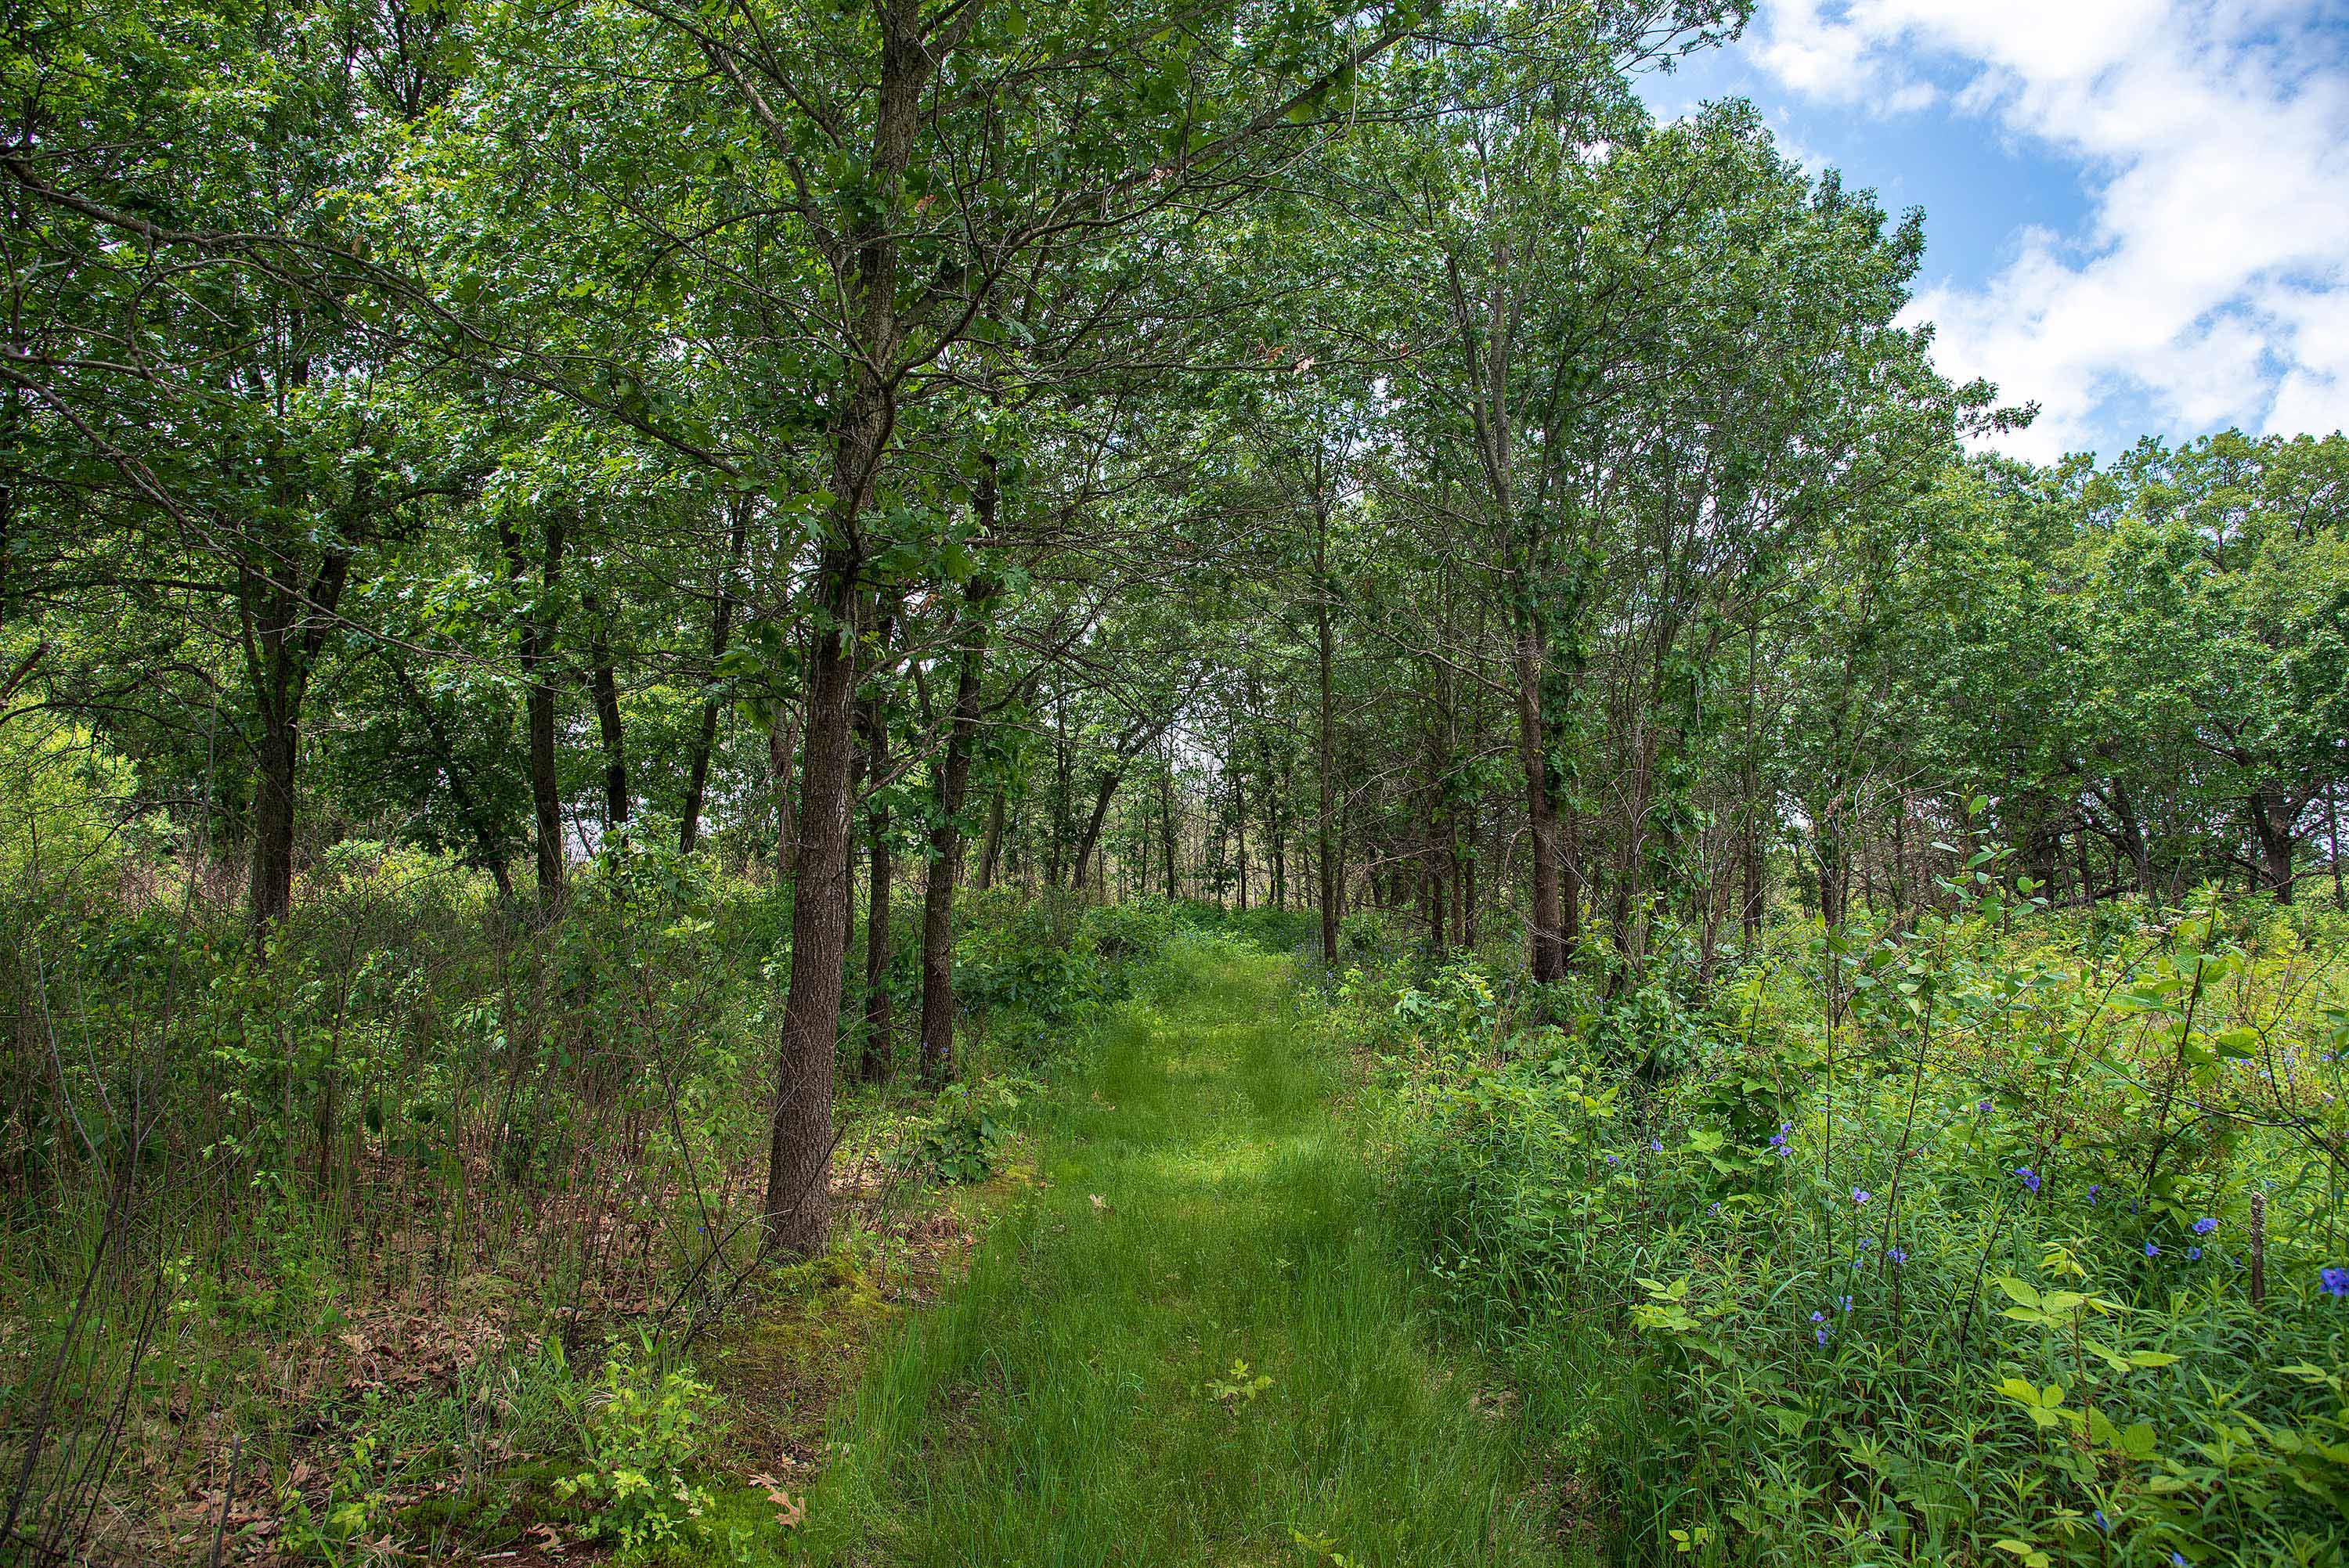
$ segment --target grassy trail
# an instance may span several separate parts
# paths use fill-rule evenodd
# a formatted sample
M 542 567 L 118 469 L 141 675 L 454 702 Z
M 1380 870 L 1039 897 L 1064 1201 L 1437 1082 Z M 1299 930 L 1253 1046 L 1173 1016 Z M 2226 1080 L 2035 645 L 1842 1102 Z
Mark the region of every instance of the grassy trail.
M 805 1544 L 816 1562 L 1034 1568 L 1332 1563 L 1411 1568 L 1565 1562 L 1545 1532 L 1516 1426 L 1474 1407 L 1475 1374 L 1435 1351 L 1377 1218 L 1370 1176 L 1332 1103 L 1334 1067 L 1287 1017 L 1288 965 L 1222 944 L 1178 946 L 1148 999 L 1125 1004 L 1108 1024 L 1094 1078 L 1042 1133 L 1043 1191 L 998 1224 L 963 1285 L 874 1362 L 839 1432 L 846 1440 L 812 1502 Z M 1269 1378 L 1253 1398 L 1209 1386 Z

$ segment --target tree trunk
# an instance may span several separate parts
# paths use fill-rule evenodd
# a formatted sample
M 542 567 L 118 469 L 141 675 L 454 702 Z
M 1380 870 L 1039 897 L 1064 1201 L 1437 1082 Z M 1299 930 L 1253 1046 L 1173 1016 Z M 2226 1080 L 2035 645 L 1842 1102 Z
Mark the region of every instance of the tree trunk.
M 592 593 L 583 602 L 594 626 L 591 652 L 591 686 L 596 708 L 600 744 L 605 764 L 605 798 L 602 820 L 607 829 L 627 821 L 631 805 L 626 767 L 623 719 L 618 701 L 616 673 L 606 634 Z
M 680 821 L 679 848 L 682 854 L 690 855 L 697 848 L 720 707 L 715 696 L 705 698 L 689 759 L 687 789 Z M 734 601 L 725 573 L 720 571 L 714 607 L 710 647 L 713 682 L 717 677 L 717 665 L 728 650 Z M 738 566 L 745 555 L 751 507 L 747 498 L 738 498 L 733 506 L 732 526 L 729 542 L 728 567 Z
M 816 578 L 816 638 L 809 670 L 805 754 L 800 814 L 800 873 L 793 905 L 792 946 L 765 1202 L 770 1243 L 802 1257 L 822 1250 L 827 1233 L 834 1062 L 848 931 L 850 733 L 856 683 L 854 654 L 862 608 L 858 582 L 865 561 L 861 522 L 891 443 L 895 412 L 894 366 L 900 352 L 898 245 L 895 215 L 920 122 L 923 90 L 934 63 L 923 42 L 919 0 L 876 0 L 882 57 L 866 188 L 848 249 L 854 259 L 847 385 L 833 418 L 833 505 Z
M 798 832 L 793 784 L 798 766 L 799 741 L 795 711 L 787 704 L 779 704 L 770 721 L 767 736 L 770 770 L 773 779 L 776 799 L 776 862 L 779 880 L 789 880 L 796 875 L 798 861 Z
M 1088 873 L 1113 795 L 1122 781 L 1123 771 L 1122 768 L 1103 770 L 1097 782 L 1094 802 L 1078 847 L 1069 884 L 1071 891 L 1081 894 L 1084 891 Z
M 981 892 L 990 891 L 994 887 L 1004 833 L 1006 811 L 1006 790 L 999 783 L 991 796 L 988 820 L 982 841 L 978 885 Z
M 565 521 L 560 515 L 549 514 L 542 523 L 539 593 L 535 602 L 524 613 L 520 634 L 520 665 L 524 683 L 529 780 L 533 802 L 536 877 L 542 913 L 551 915 L 560 908 L 564 892 L 564 839 L 556 762 L 555 704 L 552 649 L 558 610 L 556 600 L 566 539 Z M 502 535 L 511 576 L 518 582 L 528 571 L 520 536 L 509 529 Z
M 888 1076 L 893 1044 L 894 1007 L 886 974 L 890 952 L 890 919 L 894 861 L 888 837 L 889 815 L 875 795 L 867 811 L 868 866 L 864 981 L 865 1033 L 860 1071 L 866 1082 L 879 1082 Z M 864 770 L 876 792 L 888 764 L 887 714 L 878 695 L 866 697 L 862 727 L 866 734 Z
M 961 817 L 980 719 L 981 680 L 988 638 L 987 614 L 995 585 L 976 577 L 966 591 L 964 643 L 945 758 L 937 772 L 936 820 L 930 831 L 922 934 L 921 1070 L 926 1085 L 944 1085 L 954 1069 L 953 904 L 962 854 Z M 974 497 L 981 539 L 991 535 L 996 496 L 990 466 Z
M 879 679 L 871 679 L 859 704 L 854 727 L 862 742 L 851 768 L 851 799 L 870 794 L 866 815 L 868 868 L 864 987 L 865 1035 L 859 1072 L 866 1081 L 876 1082 L 887 1078 L 894 1042 L 894 999 L 888 988 L 886 972 L 890 954 L 894 855 L 888 837 L 889 815 L 879 791 L 885 786 L 889 758 L 889 717 L 886 687 Z M 895 628 L 897 607 L 894 602 L 880 609 L 872 643 L 876 664 L 885 664 Z
M 1171 902 L 1178 897 L 1177 835 L 1178 824 L 1174 809 L 1174 769 L 1173 749 L 1169 742 L 1164 758 L 1164 767 L 1161 776 L 1162 840 L 1165 896 Z
M 2261 877 L 2264 885 L 2281 903 L 2291 903 L 2293 896 L 2292 862 L 2297 810 L 2280 792 L 2256 790 L 2249 799 L 2250 817 L 2260 858 Z
M 1332 591 L 1327 562 L 1328 511 L 1319 484 L 1320 459 L 1317 452 L 1315 562 L 1318 676 L 1317 767 L 1319 771 L 1317 839 L 1321 950 L 1325 966 L 1334 970 L 1339 955 L 1339 934 L 1343 896 L 1342 875 L 1339 862 L 1333 694 L 1334 676 L 1334 639 L 1330 603 Z
M 1565 976 L 1566 958 L 1560 875 L 1562 854 L 1556 800 L 1549 775 L 1540 689 L 1545 657 L 1539 628 L 1529 608 L 1520 610 L 1513 637 L 1520 758 L 1529 828 L 1532 889 L 1529 939 L 1531 976 L 1537 984 L 1549 984 Z
M 339 548 L 327 551 L 305 589 L 274 580 L 260 571 L 245 572 L 239 603 L 248 665 L 260 726 L 255 750 L 255 797 L 249 870 L 249 901 L 256 950 L 265 956 L 268 936 L 290 913 L 296 812 L 301 714 L 314 667 L 334 624 L 334 616 L 348 578 L 350 552 Z
M 1243 777 L 1237 764 L 1237 748 L 1236 743 L 1229 773 L 1233 793 L 1239 911 L 1246 913 L 1249 906 L 1248 860 L 1246 832 L 1247 815 Z

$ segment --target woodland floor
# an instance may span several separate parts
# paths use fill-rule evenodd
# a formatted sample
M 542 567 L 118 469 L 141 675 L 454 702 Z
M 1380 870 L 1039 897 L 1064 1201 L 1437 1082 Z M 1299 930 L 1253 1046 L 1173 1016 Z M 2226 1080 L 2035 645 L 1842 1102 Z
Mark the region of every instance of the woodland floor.
M 874 1357 L 833 1425 L 833 1450 L 795 1543 L 816 1563 L 1055 1568 L 1078 1565 L 1549 1564 L 1572 1561 L 1555 1495 L 1541 1480 L 1529 1433 L 1427 1322 L 1378 1210 L 1375 1181 L 1342 1106 L 1342 1064 L 1289 1014 L 1293 979 L 1286 961 L 1220 944 L 1178 945 L 1164 980 L 1109 1019 L 1094 1068 L 1039 1131 L 1042 1183 L 996 1220 L 965 1278 Z

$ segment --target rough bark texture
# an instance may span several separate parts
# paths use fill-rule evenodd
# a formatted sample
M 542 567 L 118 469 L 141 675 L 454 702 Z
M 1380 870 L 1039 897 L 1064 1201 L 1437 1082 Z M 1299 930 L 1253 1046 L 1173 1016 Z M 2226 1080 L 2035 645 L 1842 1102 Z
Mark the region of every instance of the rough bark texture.
M 554 632 L 554 595 L 559 583 L 565 538 L 564 523 L 558 518 L 549 518 L 543 530 L 540 603 L 526 614 L 522 632 L 522 667 L 526 685 L 528 764 L 535 821 L 535 867 L 542 912 L 552 913 L 561 906 L 564 892 L 564 839 L 556 768 L 555 689 L 551 646 Z M 517 546 L 517 574 L 521 565 Z
M 630 798 L 627 781 L 623 719 L 619 705 L 616 672 L 607 637 L 599 619 L 591 647 L 591 685 L 597 713 L 599 741 L 605 762 L 604 824 L 607 829 L 627 821 L 630 812 Z M 599 609 L 592 597 L 585 603 L 592 616 Z
M 1112 798 L 1123 779 L 1122 769 L 1103 769 L 1097 780 L 1094 801 L 1078 847 L 1069 884 L 1071 891 L 1080 893 L 1084 891 L 1091 866 Z
M 961 818 L 980 719 L 979 701 L 987 640 L 987 608 L 994 588 L 984 581 L 974 581 L 966 595 L 966 628 L 947 751 L 938 771 L 935 821 L 929 834 L 922 935 L 921 1072 L 926 1084 L 943 1085 L 954 1069 L 953 906 L 962 854 Z M 983 485 L 978 499 L 983 537 L 991 531 L 994 496 L 990 481 Z
M 792 946 L 770 1153 L 765 1211 L 771 1244 L 793 1255 L 809 1255 L 822 1249 L 827 1231 L 834 1062 L 849 925 L 849 800 L 854 673 L 852 647 L 857 607 L 854 560 L 833 551 L 823 566 L 822 607 L 831 624 L 816 637 L 808 679 L 806 735 L 797 830 L 798 876 L 793 900 Z
M 2251 821 L 2260 858 L 2260 874 L 2262 884 L 2281 903 L 2292 903 L 2293 895 L 2292 861 L 2295 845 L 2294 830 L 2301 808 L 2279 791 L 2253 792 L 2249 801 Z
M 681 854 L 690 854 L 696 850 L 719 715 L 719 704 L 714 696 L 705 699 L 689 758 L 688 784 L 681 817 L 679 845 Z M 734 600 L 725 575 L 720 574 L 713 610 L 710 656 L 713 671 L 727 651 L 730 643 Z M 751 507 L 746 497 L 734 502 L 728 553 L 728 567 L 738 565 L 745 553 Z
M 265 952 L 269 932 L 290 913 L 302 707 L 312 671 L 334 623 L 334 615 L 348 577 L 350 556 L 345 550 L 328 552 L 309 583 L 301 588 L 254 571 L 245 573 L 241 606 L 248 665 L 260 724 L 255 750 L 255 799 L 249 872 L 250 905 L 256 945 Z
M 876 794 L 867 810 L 868 890 L 864 964 L 864 1035 L 859 1074 L 868 1082 L 880 1082 L 889 1075 L 894 1041 L 894 1006 L 886 977 L 890 950 L 894 860 L 888 836 L 890 815 Z M 858 726 L 864 738 L 863 772 L 873 789 L 879 789 L 889 763 L 888 717 L 884 696 L 876 688 L 863 700 Z
M 860 577 L 864 557 L 860 525 L 893 434 L 895 363 L 901 347 L 896 306 L 900 266 L 894 212 L 919 127 L 922 96 L 933 62 L 922 41 L 919 0 L 882 0 L 876 6 L 881 52 L 866 213 L 852 234 L 853 287 L 849 326 L 855 348 L 833 425 L 832 516 L 815 583 L 819 628 L 810 665 L 791 972 L 785 1005 L 765 1204 L 769 1243 L 786 1253 L 805 1256 L 822 1249 L 827 1234 L 834 1063 L 848 928 L 849 777 Z

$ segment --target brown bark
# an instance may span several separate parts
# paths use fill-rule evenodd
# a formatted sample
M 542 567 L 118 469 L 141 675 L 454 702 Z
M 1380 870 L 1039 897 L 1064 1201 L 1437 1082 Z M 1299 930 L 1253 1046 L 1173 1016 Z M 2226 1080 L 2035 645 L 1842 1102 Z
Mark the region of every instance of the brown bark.
M 895 861 L 888 836 L 891 817 L 878 791 L 886 779 L 889 758 L 888 717 L 885 686 L 875 679 L 861 703 L 857 725 L 864 740 L 860 762 L 854 767 L 854 777 L 868 781 L 874 791 L 867 810 L 868 870 L 864 985 L 864 1038 L 859 1072 L 867 1082 L 879 1082 L 889 1075 L 894 1044 L 894 999 L 886 980 L 891 947 L 891 907 Z M 883 613 L 874 640 L 877 659 L 885 660 L 895 617 L 894 605 Z
M 1097 779 L 1094 800 L 1078 846 L 1069 886 L 1072 892 L 1082 893 L 1112 797 L 1123 779 L 1123 767 L 1103 769 Z
M 767 737 L 769 762 L 776 796 L 776 864 L 779 879 L 789 880 L 796 875 L 798 861 L 798 833 L 793 785 L 799 760 L 799 742 L 796 710 L 787 704 L 779 704 L 770 721 Z
M 608 639 L 595 597 L 591 594 L 583 602 L 593 621 L 590 684 L 596 709 L 600 746 L 605 761 L 605 793 L 602 821 L 607 829 L 627 821 L 630 810 L 622 714 L 619 706 L 616 674 Z
M 690 855 L 697 847 L 720 707 L 715 696 L 705 699 L 689 760 L 688 784 L 681 818 L 679 852 Z M 714 680 L 717 665 L 729 648 L 734 600 L 724 573 L 720 573 L 713 612 L 710 654 Z M 746 497 L 734 502 L 727 564 L 739 564 L 746 551 L 751 507 Z
M 302 708 L 315 665 L 329 634 L 352 561 L 348 551 L 328 550 L 306 587 L 301 589 L 250 570 L 243 576 L 241 611 L 248 665 L 260 726 L 256 747 L 255 800 L 249 873 L 251 914 L 257 948 L 264 952 L 270 931 L 290 913 Z
M 991 891 L 995 882 L 1004 833 L 1006 810 L 1005 790 L 999 785 L 991 796 L 988 816 L 980 851 L 978 886 L 980 892 Z
M 525 614 L 522 633 L 521 664 L 524 679 L 529 772 L 535 820 L 535 867 L 542 912 L 551 914 L 561 906 L 564 892 L 564 863 L 560 796 L 556 769 L 555 689 L 552 652 L 556 611 L 554 602 L 566 540 L 565 524 L 560 517 L 549 516 L 543 527 L 540 601 Z M 518 541 L 509 534 L 510 555 L 517 576 L 525 569 Z
M 922 42 L 919 0 L 877 0 L 881 56 L 868 193 L 852 238 L 853 284 L 848 385 L 833 419 L 833 508 L 815 586 L 818 629 L 808 677 L 799 841 L 800 872 L 793 904 L 792 945 L 764 1206 L 769 1242 L 786 1253 L 806 1256 L 821 1250 L 827 1237 L 834 1062 L 848 927 L 849 776 L 863 548 L 860 525 L 892 438 L 900 329 L 896 308 L 900 268 L 895 211 L 919 126 L 922 94 L 934 61 Z
M 1338 851 L 1334 700 L 1334 634 L 1331 613 L 1332 585 L 1326 562 L 1329 518 L 1321 476 L 1321 459 L 1317 453 L 1315 562 L 1318 679 L 1317 765 L 1319 775 L 1317 840 L 1321 952 L 1325 966 L 1334 969 L 1339 954 L 1339 932 L 1343 896 L 1342 874 Z
M 995 588 L 985 580 L 974 580 L 966 593 L 966 628 L 946 754 L 937 775 L 936 820 L 931 830 L 922 931 L 921 1071 L 925 1083 L 936 1087 L 950 1078 L 954 1068 L 953 905 L 962 855 L 961 815 L 979 725 L 981 682 L 987 643 L 987 608 Z M 976 496 L 982 537 L 990 532 L 995 496 L 989 479 Z
M 2261 882 L 2281 904 L 2292 903 L 2293 896 L 2292 858 L 2296 842 L 2293 831 L 2299 813 L 2297 804 L 2277 791 L 2256 791 L 2249 798 L 2249 813 L 2258 852 Z

